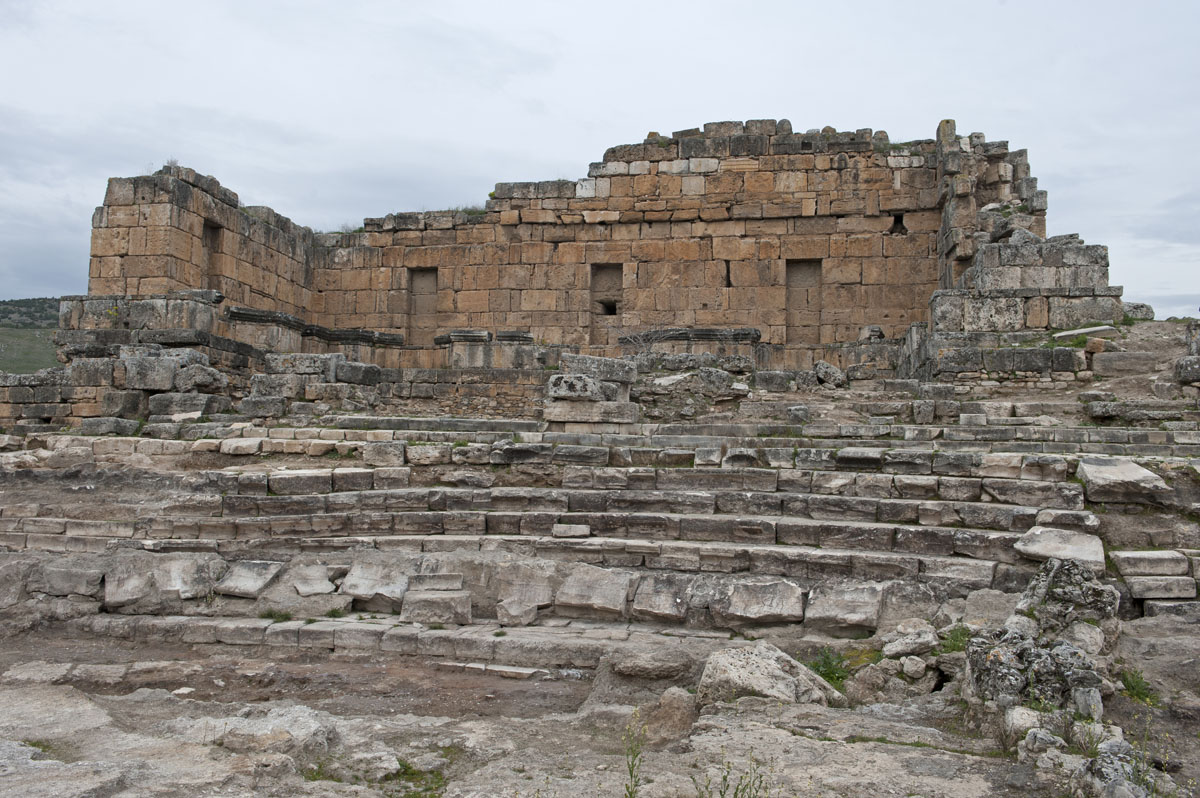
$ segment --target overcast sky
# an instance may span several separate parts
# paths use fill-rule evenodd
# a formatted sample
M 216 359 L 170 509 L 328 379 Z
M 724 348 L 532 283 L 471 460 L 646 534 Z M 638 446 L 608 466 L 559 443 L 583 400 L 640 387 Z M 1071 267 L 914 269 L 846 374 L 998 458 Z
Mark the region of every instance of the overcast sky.
M 482 204 L 495 182 L 582 177 L 608 146 L 726 119 L 788 118 L 795 128 L 884 129 L 893 141 L 932 138 L 940 118 L 956 118 L 960 134 L 978 131 L 1029 151 L 1033 172 L 1050 195 L 1049 234 L 1074 232 L 1111 248 L 1111 283 L 1125 285 L 1127 300 L 1151 302 L 1160 316 L 1195 314 L 1200 300 L 1200 159 L 1192 152 L 1200 122 L 1200 4 L 1192 2 L 1085 2 L 997 0 L 966 2 L 628 2 L 269 2 L 210 0 L 196 3 L 0 1 L 0 299 L 86 292 L 91 212 L 102 202 L 106 177 L 148 174 L 170 159 L 216 177 L 249 204 L 266 204 L 301 224 L 325 231 L 391 212 Z

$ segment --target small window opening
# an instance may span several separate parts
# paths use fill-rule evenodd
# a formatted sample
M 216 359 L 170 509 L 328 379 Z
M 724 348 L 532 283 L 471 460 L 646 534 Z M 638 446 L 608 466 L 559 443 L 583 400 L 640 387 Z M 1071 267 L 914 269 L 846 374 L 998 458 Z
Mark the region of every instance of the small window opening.
M 894 235 L 906 235 L 908 231 L 904 224 L 903 218 L 903 214 L 893 214 L 893 224 L 888 233 Z
M 729 261 L 725 260 L 724 263 L 724 287 L 728 288 L 732 287 L 731 283 L 730 270 L 730 266 Z
M 617 302 L 614 300 L 598 300 L 599 315 L 609 316 L 613 316 L 617 315 Z
M 801 141 L 801 151 L 809 151 L 813 150 L 813 142 L 809 141 Z

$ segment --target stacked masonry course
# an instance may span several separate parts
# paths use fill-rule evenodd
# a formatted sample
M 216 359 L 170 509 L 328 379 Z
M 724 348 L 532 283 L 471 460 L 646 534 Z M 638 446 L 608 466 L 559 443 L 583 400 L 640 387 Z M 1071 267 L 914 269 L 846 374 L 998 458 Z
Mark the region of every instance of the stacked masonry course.
M 596 665 L 615 639 L 707 641 L 750 626 L 848 636 L 867 635 L 905 618 L 958 612 L 983 591 L 1017 594 L 1047 558 L 1077 558 L 1121 590 L 1128 613 L 1196 615 L 1197 533 L 1200 356 L 1195 328 L 1172 327 L 1167 345 L 1126 352 L 1121 290 L 1107 285 L 1107 251 L 1068 235 L 1045 239 L 1046 200 L 1021 152 L 942 122 L 935 140 L 894 145 L 880 132 L 792 131 L 787 121 L 719 123 L 610 150 L 584 180 L 499 185 L 483 213 L 396 214 L 367 220 L 362 233 L 317 235 L 264 208 L 245 208 L 216 181 L 173 166 L 153 176 L 113 181 L 95 219 L 90 295 L 62 301 L 59 368 L 0 379 L 0 528 L 1 610 L 69 620 L 95 633 L 208 642 L 370 649 L 531 665 Z M 372 622 L 274 622 L 260 612 L 315 616 L 349 610 L 385 614 Z
M 716 123 L 609 149 L 584 179 L 498 184 L 484 210 L 465 212 L 398 213 L 365 220 L 363 233 L 315 234 L 266 208 L 242 208 L 233 192 L 187 169 L 169 166 L 153 176 L 111 180 L 104 204 L 95 214 L 89 289 L 92 307 L 72 307 L 65 329 L 138 329 L 138 320 L 124 318 L 121 299 L 203 289 L 220 292 L 225 308 L 189 319 L 196 330 L 269 350 L 347 351 L 383 366 L 446 365 L 428 353 L 440 335 L 455 329 L 531 335 L 533 340 L 574 347 L 614 347 L 624 337 L 665 329 L 741 331 L 727 340 L 761 344 L 759 356 L 784 367 L 807 367 L 821 357 L 843 366 L 865 361 L 895 360 L 855 346 L 867 327 L 895 345 L 914 323 L 929 323 L 935 335 L 1000 334 L 1120 318 L 1120 289 L 1107 287 L 1107 251 L 1067 237 L 1038 245 L 1012 231 L 1045 236 L 1046 194 L 1030 174 L 1026 153 L 977 134 L 959 137 L 952 122 L 941 123 L 936 140 L 893 144 L 881 130 L 793 132 L 787 119 Z

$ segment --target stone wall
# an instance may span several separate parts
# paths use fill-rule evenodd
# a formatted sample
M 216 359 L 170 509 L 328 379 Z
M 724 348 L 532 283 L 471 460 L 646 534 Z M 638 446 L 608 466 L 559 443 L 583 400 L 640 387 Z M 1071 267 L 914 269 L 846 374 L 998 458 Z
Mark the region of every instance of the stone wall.
M 313 307 L 312 274 L 312 232 L 264 207 L 242 207 L 236 194 L 211 177 L 200 176 L 190 169 L 171 165 L 150 176 L 110 179 L 103 206 L 94 213 L 88 294 L 141 296 L 191 289 L 217 290 L 237 305 L 304 315 Z
M 91 296 L 63 317 L 64 330 L 94 330 L 90 338 L 119 344 L 120 330 L 190 330 L 264 352 L 338 353 L 386 367 L 531 367 L 514 343 L 612 356 L 655 350 L 749 355 L 762 368 L 807 369 L 820 360 L 884 375 L 986 374 L 979 348 L 1020 345 L 1029 333 L 1121 318 L 1120 288 L 1108 286 L 1107 250 L 1066 235 L 1044 240 L 1047 197 L 1030 173 L 1027 154 L 977 133 L 959 137 L 952 119 L 940 123 L 936 139 L 893 144 L 882 131 L 837 132 L 831 128 L 794 133 L 787 119 L 716 123 L 609 149 L 583 179 L 497 184 L 484 209 L 394 214 L 366 219 L 360 233 L 315 234 L 264 208 L 239 208 L 236 194 L 186 168 L 166 167 L 154 176 L 113 180 L 94 221 Z M 186 314 L 125 312 L 122 295 L 141 300 L 193 289 L 209 290 L 211 308 Z
M 354 328 L 404 335 L 411 344 L 429 347 L 436 335 L 454 329 L 530 332 L 538 341 L 575 346 L 616 345 L 622 335 L 666 327 L 755 328 L 764 344 L 792 349 L 856 342 L 864 325 L 879 325 L 888 337 L 899 337 L 911 322 L 928 319 L 928 298 L 937 284 L 938 232 L 942 222 L 934 141 L 891 144 L 882 131 L 793 133 L 786 119 L 717 123 L 610 149 L 582 180 L 500 184 L 480 212 L 399 213 L 366 220 L 360 233 L 316 235 L 265 208 L 239 208 L 236 194 L 191 170 L 169 166 L 154 176 L 111 180 L 104 205 L 95 215 L 90 293 L 142 295 L 197 288 L 220 290 L 231 307 L 292 314 L 306 323 L 334 330 Z

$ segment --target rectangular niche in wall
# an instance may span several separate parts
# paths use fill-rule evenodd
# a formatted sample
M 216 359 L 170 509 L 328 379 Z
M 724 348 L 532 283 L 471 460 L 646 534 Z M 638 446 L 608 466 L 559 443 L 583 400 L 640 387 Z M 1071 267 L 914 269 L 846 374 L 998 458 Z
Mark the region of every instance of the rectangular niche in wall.
M 817 345 L 819 341 L 821 306 L 821 280 L 822 264 L 821 260 L 787 260 L 786 268 L 786 343 L 791 344 Z
M 437 268 L 418 268 L 409 270 L 409 286 L 408 329 L 405 343 L 409 345 L 432 346 L 437 332 Z
M 623 264 L 593 264 L 591 268 L 590 297 L 591 322 L 590 327 L 590 343 L 600 345 L 615 342 L 620 333 L 622 308 Z
M 222 229 L 218 224 L 205 220 L 203 227 L 201 243 L 202 243 L 205 273 L 207 281 L 207 287 L 212 290 L 222 290 L 221 277 L 219 270 L 219 259 L 221 248 L 221 235 Z

